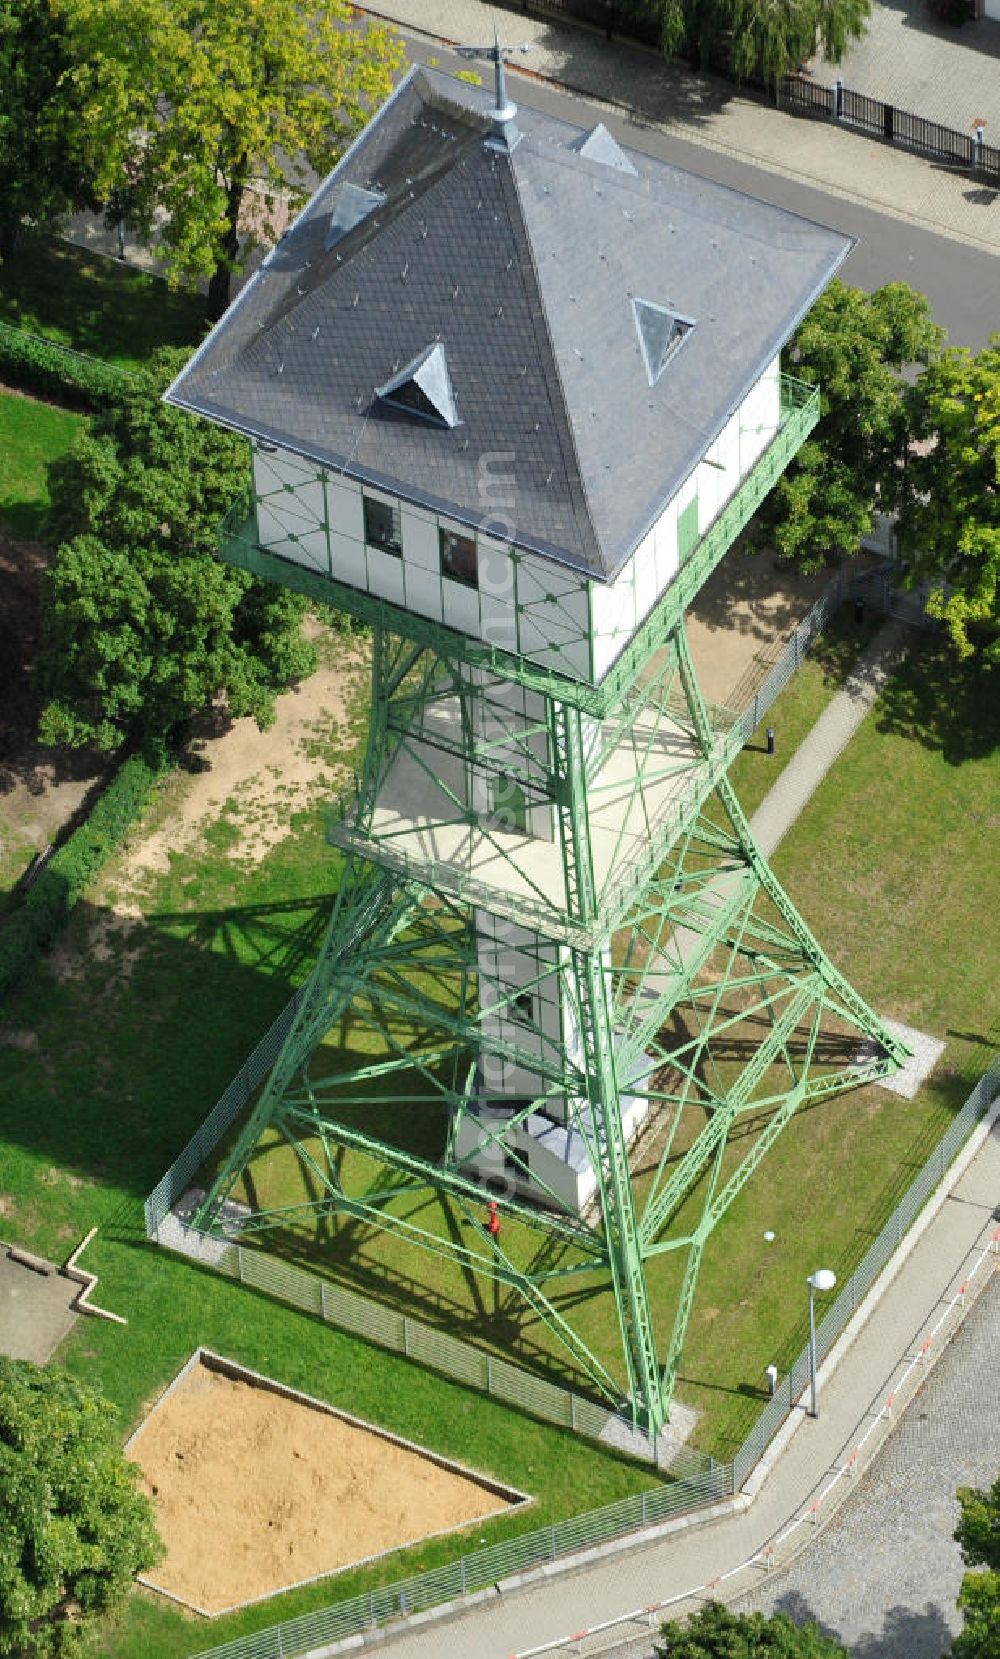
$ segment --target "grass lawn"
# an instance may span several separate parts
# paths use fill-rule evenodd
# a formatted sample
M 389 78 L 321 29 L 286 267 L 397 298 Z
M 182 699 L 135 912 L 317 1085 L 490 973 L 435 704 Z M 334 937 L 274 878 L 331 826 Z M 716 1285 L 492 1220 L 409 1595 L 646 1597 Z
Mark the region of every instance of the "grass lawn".
M 212 1104 L 314 959 L 335 887 L 339 865 L 322 836 L 322 806 L 335 791 L 334 765 L 355 756 L 324 751 L 319 737 L 316 802 L 292 817 L 292 833 L 257 865 L 234 861 L 232 850 L 243 805 L 230 800 L 204 845 L 169 852 L 168 867 L 137 896 L 117 862 L 76 913 L 59 951 L 5 1008 L 0 1099 L 0 1233 L 60 1259 L 95 1221 L 102 1229 L 85 1262 L 102 1276 L 97 1300 L 129 1317 L 128 1327 L 79 1324 L 61 1355 L 72 1371 L 103 1386 L 131 1424 L 199 1342 L 531 1490 L 539 1502 L 518 1518 L 492 1520 L 475 1534 L 491 1541 L 640 1489 L 650 1474 L 145 1245 L 141 1200 Z M 821 1260 L 843 1275 L 859 1258 L 981 1068 L 997 1035 L 986 1024 L 1000 965 L 1000 943 L 981 922 L 999 911 L 1000 869 L 987 850 L 1000 819 L 996 690 L 920 643 L 780 849 L 778 872 L 833 956 L 878 1008 L 945 1038 L 949 1046 L 933 1085 L 911 1104 L 873 1088 L 800 1114 L 717 1231 L 702 1270 L 679 1393 L 702 1412 L 697 1442 L 727 1456 L 760 1409 L 764 1366 L 787 1364 L 805 1337 L 804 1277 Z M 460 1534 L 206 1626 L 145 1595 L 133 1597 L 123 1631 L 100 1648 L 112 1659 L 183 1655 L 406 1572 L 439 1563 L 469 1544 Z M 820 663 L 812 663 L 774 707 L 770 722 L 789 735 L 831 694 Z M 772 781 L 774 762 L 752 751 L 740 758 L 743 795 Z M 653 1273 L 654 1312 L 664 1340 L 671 1312 L 672 1270 Z M 152 820 L 170 825 L 176 777 L 162 789 Z
M 233 863 L 230 853 L 239 804 L 233 801 L 199 854 L 176 852 L 143 901 L 141 918 L 114 916 L 126 896 L 119 864 L 76 912 L 57 953 L 5 1007 L 0 1043 L 0 1238 L 16 1239 L 60 1260 L 94 1222 L 102 1228 L 85 1261 L 101 1276 L 98 1300 L 129 1318 L 125 1329 L 90 1320 L 79 1324 L 59 1355 L 73 1372 L 99 1385 L 121 1408 L 123 1429 L 134 1423 L 199 1342 L 532 1492 L 538 1502 L 516 1517 L 503 1517 L 208 1625 L 149 1595 L 133 1596 L 122 1632 L 104 1639 L 99 1650 L 115 1659 L 180 1656 L 450 1558 L 458 1553 L 655 1485 L 651 1472 L 541 1424 L 145 1244 L 141 1201 L 307 971 L 327 919 L 339 865 L 323 837 L 324 771 L 319 764 L 315 808 L 294 816 L 292 834 L 253 870 Z M 168 824 L 180 776 L 165 784 L 150 818 Z
M 935 1079 L 913 1103 L 873 1086 L 799 1113 L 713 1238 L 703 1264 L 678 1394 L 701 1413 L 695 1441 L 718 1456 L 730 1456 L 760 1408 L 766 1364 L 787 1368 L 805 1339 L 802 1286 L 816 1250 L 845 1278 L 856 1265 L 967 1093 L 976 1054 L 948 1024 L 957 989 L 945 978 L 935 1008 L 915 1007 L 906 993 L 905 953 L 921 907 L 936 915 L 933 952 L 920 971 L 931 978 L 934 953 L 967 951 L 975 908 L 999 897 L 996 871 L 987 867 L 992 893 L 974 891 L 971 912 L 960 887 L 943 915 L 935 899 L 941 876 L 933 827 L 918 840 L 904 877 L 913 890 L 912 908 L 901 923 L 890 908 L 873 929 L 862 912 L 852 915 L 852 939 L 865 941 L 865 955 L 848 949 L 839 922 L 841 892 L 853 882 L 850 864 L 841 864 L 842 839 L 815 833 L 807 813 L 781 848 L 792 869 L 786 883 L 832 956 L 876 1009 L 951 1040 Z M 561 1380 L 582 1389 L 587 1384 L 538 1320 L 517 1314 L 513 1300 L 476 1285 L 457 1265 L 428 1259 L 418 1248 L 348 1220 L 319 1230 L 307 1221 L 285 1233 L 279 1249 L 297 1260 L 485 1345 L 501 1348 L 512 1343 L 521 1362 L 555 1367 Z M 987 733 L 982 734 L 983 755 L 967 755 L 957 768 L 912 734 L 901 735 L 897 786 L 891 800 L 858 805 L 841 762 L 820 794 L 841 802 L 848 819 L 858 810 L 861 838 L 873 820 L 886 825 L 873 857 L 893 851 L 881 874 L 887 893 L 896 890 L 899 854 L 912 834 L 913 803 L 927 798 L 927 772 L 944 767 L 957 824 L 968 824 L 967 840 L 949 851 L 956 869 L 977 858 L 977 834 L 966 808 L 998 785 Z M 767 720 L 785 735 L 786 756 L 806 733 L 878 624 L 858 627 L 845 615 L 774 706 Z M 577 1277 L 566 1300 L 577 1328 L 612 1372 L 621 1375 L 614 1310 L 606 1290 L 580 1303 L 589 1281 Z M 270 1143 L 253 1159 L 252 1182 L 258 1201 L 272 1207 L 303 1201 L 303 1168 L 284 1143 Z M 665 1342 L 679 1287 L 683 1258 L 677 1253 L 656 1258 L 648 1271 L 661 1342 Z M 738 791 L 751 810 L 759 803 L 781 765 L 756 742 L 740 756 L 735 768 Z M 435 1234 L 459 1237 L 463 1218 L 449 1199 L 393 1199 L 390 1207 Z M 882 710 L 857 736 L 850 752 L 869 756 L 877 774 L 885 741 Z M 885 707 L 939 660 L 916 641 L 913 659 L 899 672 Z M 349 1191 L 378 1183 L 378 1167 L 362 1154 L 350 1153 L 343 1168 Z M 504 1247 L 525 1267 L 538 1247 L 532 1231 L 507 1220 Z M 413 1149 L 433 1158 L 443 1146 L 443 1126 L 421 1122 Z M 983 725 L 974 675 L 960 674 L 970 722 Z M 349 1038 L 365 1059 L 373 1039 L 354 1028 Z M 638 1198 L 648 1180 L 649 1158 L 640 1159 L 648 1171 L 637 1175 Z M 336 1070 L 340 1032 L 332 1040 L 330 1070 Z
M 730 769 L 729 776 L 747 816 L 751 816 L 813 725 L 864 649 L 882 625 L 882 619 L 868 607 L 861 625 L 854 621 L 852 607 L 844 606 L 835 614 L 827 630 L 815 642 L 812 649 L 765 716 Z M 775 730 L 776 755 L 766 755 L 767 727 Z
M 195 345 L 206 330 L 203 295 L 171 291 L 162 279 L 110 258 L 53 238 L 27 241 L 15 257 L 0 265 L 0 319 L 125 367 L 140 366 L 160 345 Z
M 46 466 L 66 452 L 85 423 L 85 417 L 14 392 L 0 391 L 0 519 L 14 539 L 28 541 L 41 540 L 49 500 L 46 477 Z

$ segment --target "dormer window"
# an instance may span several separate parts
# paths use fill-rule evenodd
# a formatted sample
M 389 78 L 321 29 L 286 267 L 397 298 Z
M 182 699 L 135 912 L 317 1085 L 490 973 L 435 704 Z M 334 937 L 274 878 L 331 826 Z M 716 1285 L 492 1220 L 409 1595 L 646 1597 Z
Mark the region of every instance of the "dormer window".
M 459 426 L 460 422 L 443 343 L 437 341 L 414 358 L 381 387 L 376 388 L 376 397 L 385 405 L 401 409 L 433 423 L 450 429 Z
M 632 303 L 636 328 L 648 383 L 651 387 L 657 384 L 668 363 L 695 325 L 692 319 L 678 315 L 664 307 L 640 298 L 633 298 Z

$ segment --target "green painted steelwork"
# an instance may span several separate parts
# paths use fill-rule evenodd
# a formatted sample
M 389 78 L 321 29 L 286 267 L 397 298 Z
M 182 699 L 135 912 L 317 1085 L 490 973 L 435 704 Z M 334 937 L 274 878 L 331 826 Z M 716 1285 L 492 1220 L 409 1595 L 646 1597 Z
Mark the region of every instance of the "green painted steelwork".
M 773 439 L 698 541 L 663 595 L 598 685 L 553 671 L 511 651 L 459 632 L 331 577 L 264 550 L 258 540 L 253 492 L 232 507 L 219 529 L 219 552 L 227 562 L 348 614 L 365 625 L 422 643 L 444 662 L 462 660 L 543 695 L 556 696 L 598 719 L 609 718 L 625 699 L 656 648 L 680 622 L 691 601 L 763 501 L 820 418 L 819 388 L 782 374 L 780 423 Z
M 224 1231 L 223 1205 L 241 1186 L 264 1136 L 286 1141 L 301 1172 L 301 1198 L 258 1190 L 247 1234 L 322 1226 L 337 1217 L 431 1253 L 474 1287 L 482 1279 L 518 1299 L 598 1393 L 617 1404 L 627 1396 L 635 1422 L 656 1433 L 668 1416 L 701 1262 L 712 1232 L 801 1104 L 891 1073 L 905 1052 L 827 959 L 757 849 L 725 774 L 739 740 L 731 717 L 704 704 L 690 658 L 682 619 L 687 606 L 817 420 L 818 391 L 784 379 L 780 432 L 679 567 L 679 573 L 599 685 L 590 685 L 410 613 L 260 549 L 246 505 L 229 517 L 219 547 L 232 562 L 346 610 L 373 627 L 372 702 L 368 752 L 355 796 L 333 818 L 330 839 L 348 855 L 325 942 L 277 1061 L 197 1215 L 198 1225 Z M 539 1171 L 526 1133 L 541 1118 L 569 1127 L 585 1149 L 596 1191 L 583 1208 Z M 685 1259 L 670 1335 L 661 1347 L 653 1317 L 648 1274 L 658 1258 L 678 1251 Z M 575 1310 L 595 1294 L 610 1295 L 619 1341 L 601 1345 L 585 1335 Z M 475 1162 L 501 1154 L 511 1177 L 492 1197 L 504 1234 L 491 1231 Z M 628 1101 L 645 1106 L 646 1177 L 636 1185 L 624 1126 Z M 501 944 L 518 972 L 501 971 Z M 503 1116 L 481 1115 L 500 1100 Z

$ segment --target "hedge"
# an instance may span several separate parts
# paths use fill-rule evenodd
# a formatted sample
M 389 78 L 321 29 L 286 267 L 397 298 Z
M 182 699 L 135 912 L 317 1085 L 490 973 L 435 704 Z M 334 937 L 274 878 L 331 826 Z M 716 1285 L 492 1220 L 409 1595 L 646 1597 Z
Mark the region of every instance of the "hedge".
M 140 816 L 159 772 L 140 756 L 132 756 L 123 763 L 86 819 L 54 854 L 17 909 L 0 924 L 0 995 L 19 985 L 34 964 L 40 951 L 50 946 L 64 926 L 78 898 Z
M 28 331 L 0 322 L 0 378 L 22 389 L 46 395 L 67 396 L 81 400 L 95 408 L 117 405 L 135 377 L 130 371 L 58 344 Z

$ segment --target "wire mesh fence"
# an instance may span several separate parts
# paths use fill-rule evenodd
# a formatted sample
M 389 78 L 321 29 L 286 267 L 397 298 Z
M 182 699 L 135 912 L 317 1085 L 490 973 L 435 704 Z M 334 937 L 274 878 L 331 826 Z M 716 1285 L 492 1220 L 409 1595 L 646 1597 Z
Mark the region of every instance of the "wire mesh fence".
M 807 1345 L 795 1361 L 731 1462 L 716 1462 L 691 1449 L 687 1467 L 677 1460 L 673 1478 L 662 1486 L 468 1554 L 437 1569 L 402 1580 L 202 1652 L 195 1659 L 294 1659 L 319 1645 L 358 1636 L 585 1549 L 725 1499 L 738 1492 L 810 1384 L 810 1357 Z M 298 1269 L 230 1242 L 218 1264 L 219 1270 L 444 1371 L 476 1387 L 485 1387 L 510 1404 L 542 1416 L 562 1410 L 548 1419 L 589 1434 L 598 1429 L 601 1410 L 511 1365 Z M 1000 1094 L 1000 1061 L 998 1057 L 975 1085 L 965 1103 L 817 1328 L 815 1360 L 820 1365 L 846 1328 L 979 1121 Z M 243 1070 L 248 1071 L 285 1016 L 286 1009 Z M 594 1414 L 587 1422 L 572 1419 L 572 1411 Z M 181 1228 L 181 1250 L 191 1229 Z

